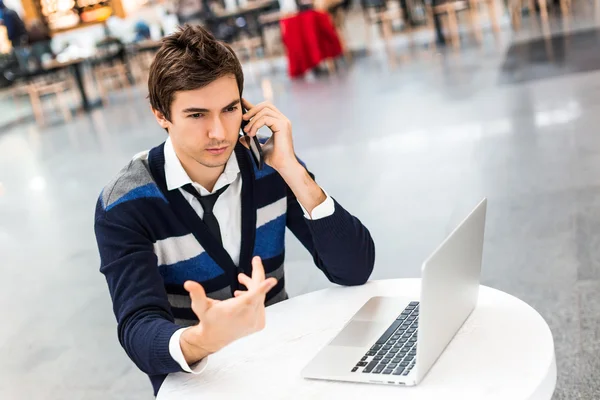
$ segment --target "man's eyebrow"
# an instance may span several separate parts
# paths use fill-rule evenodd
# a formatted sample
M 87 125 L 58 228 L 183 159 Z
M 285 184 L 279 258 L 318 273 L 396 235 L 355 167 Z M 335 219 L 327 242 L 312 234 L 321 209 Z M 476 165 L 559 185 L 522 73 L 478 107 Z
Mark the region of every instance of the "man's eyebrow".
M 182 113 L 207 113 L 211 110 L 209 110 L 205 108 L 194 107 L 190 107 L 183 110 L 182 109 Z M 225 110 L 232 107 L 240 103 L 240 99 L 236 99 L 221 109 Z
M 227 109 L 239 104 L 240 103 L 240 99 L 237 99 L 233 101 L 227 105 L 228 106 L 223 107 L 223 110 Z

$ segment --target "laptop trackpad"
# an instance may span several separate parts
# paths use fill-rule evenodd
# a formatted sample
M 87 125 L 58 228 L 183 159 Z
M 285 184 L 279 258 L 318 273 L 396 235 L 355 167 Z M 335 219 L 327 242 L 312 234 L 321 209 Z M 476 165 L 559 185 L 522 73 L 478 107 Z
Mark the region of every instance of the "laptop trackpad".
M 371 321 L 351 321 L 333 340 L 329 345 L 336 346 L 341 346 L 360 347 L 371 346 L 379 337 L 389 327 L 390 323 L 377 322 Z

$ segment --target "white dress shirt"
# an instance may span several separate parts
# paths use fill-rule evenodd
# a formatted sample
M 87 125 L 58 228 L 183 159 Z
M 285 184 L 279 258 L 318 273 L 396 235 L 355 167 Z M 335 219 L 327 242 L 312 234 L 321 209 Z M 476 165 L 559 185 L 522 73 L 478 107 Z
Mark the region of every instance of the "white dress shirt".
M 179 190 L 202 220 L 204 212 L 202 206 L 195 196 L 182 189 L 183 185 L 190 184 L 203 196 L 212 194 L 227 185 L 230 185 L 219 197 L 213 208 L 213 213 L 219 223 L 224 248 L 227 252 L 237 267 L 239 261 L 241 246 L 241 216 L 242 212 L 241 195 L 242 181 L 239 167 L 235 152 L 230 157 L 223 172 L 219 177 L 212 192 L 192 181 L 186 172 L 176 154 L 171 139 L 167 138 L 164 148 L 166 185 L 168 190 Z M 176 331 L 171 337 L 169 343 L 169 351 L 171 356 L 181 367 L 184 371 L 197 374 L 203 371 L 207 363 L 206 357 L 191 368 L 187 363 L 183 355 L 180 345 L 180 336 L 187 327 Z M 310 213 L 299 203 L 304 213 L 305 218 L 314 220 L 327 217 L 334 213 L 335 207 L 333 200 L 326 194 L 326 200 L 318 206 Z

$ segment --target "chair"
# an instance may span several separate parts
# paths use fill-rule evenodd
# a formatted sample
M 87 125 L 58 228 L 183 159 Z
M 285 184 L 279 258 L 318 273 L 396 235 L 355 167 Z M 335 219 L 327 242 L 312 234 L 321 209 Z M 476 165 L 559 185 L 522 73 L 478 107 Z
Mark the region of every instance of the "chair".
M 94 78 L 98 92 L 103 102 L 107 104 L 109 101 L 108 93 L 117 88 L 132 88 L 131 81 L 128 68 L 126 64 L 126 58 L 125 47 L 119 40 L 109 38 L 97 45 L 97 52 L 95 56 L 91 61 L 92 69 Z
M 142 51 L 134 52 L 130 58 L 133 73 L 136 83 L 141 84 L 147 84 L 148 79 L 149 75 L 150 67 L 155 56 L 155 52 L 146 50 Z
M 479 12 L 481 7 L 483 6 L 487 9 L 487 13 L 491 23 L 494 34 L 498 38 L 500 33 L 500 29 L 496 7 L 495 0 L 469 0 L 469 9 L 471 16 L 471 23 L 472 23 L 475 36 L 478 42 L 482 42 L 482 32 L 481 27 L 479 23 Z
M 385 21 L 390 21 L 393 19 L 391 15 L 386 14 L 387 6 L 385 0 L 361 0 L 361 4 L 365 21 L 366 37 L 366 45 L 367 53 L 371 53 L 372 43 L 371 30 L 372 32 L 373 25 L 379 26 L 384 43 L 387 51 L 390 47 L 391 33 L 388 28 L 384 28 L 383 23 Z
M 36 122 L 40 126 L 45 126 L 45 120 L 43 106 L 43 98 L 51 96 L 54 96 L 65 122 L 70 122 L 72 119 L 71 111 L 67 97 L 69 92 L 75 87 L 74 83 L 71 77 L 58 74 L 54 74 L 44 78 L 39 78 L 27 83 L 19 90 L 27 93 L 29 97 Z
M 442 24 L 443 30 L 447 31 L 449 36 L 450 42 L 454 49 L 460 48 L 460 39 L 458 23 L 458 13 L 465 11 L 468 13 L 470 28 L 477 42 L 481 44 L 482 38 L 482 33 L 481 26 L 478 22 L 478 9 L 481 3 L 488 2 L 490 17 L 495 31 L 499 32 L 499 27 L 495 18 L 495 10 L 493 0 L 451 0 L 437 5 L 431 6 L 431 11 L 434 17 L 440 16 Z
M 279 56 L 284 54 L 285 50 L 282 42 L 280 24 L 280 20 L 285 17 L 285 14 L 279 11 L 263 13 L 258 17 L 258 23 L 260 24 L 263 35 L 263 39 L 265 48 L 264 50 L 267 57 Z
M 519 31 L 521 26 L 521 16 L 522 10 L 526 2 L 530 15 L 534 14 L 536 10 L 535 5 L 536 0 L 509 0 L 509 7 L 511 18 L 512 27 L 515 32 Z M 543 26 L 547 27 L 549 23 L 548 14 L 548 4 L 547 0 L 537 0 L 540 12 L 540 18 Z M 572 0 L 560 0 L 560 7 L 562 16 L 566 18 L 572 7 Z
M 231 48 L 239 55 L 244 54 L 249 61 L 253 61 L 253 60 L 258 58 L 258 50 L 263 48 L 263 55 L 265 52 L 263 46 L 263 42 L 261 37 L 249 37 L 244 35 L 239 39 L 235 41 L 230 44 Z
M 372 25 L 378 25 L 380 29 L 386 52 L 392 64 L 395 62 L 395 52 L 393 51 L 392 44 L 394 34 L 393 25 L 395 21 L 401 21 L 404 27 L 403 32 L 408 35 L 410 46 L 414 47 L 414 34 L 419 28 L 414 28 L 407 18 L 407 14 L 400 6 L 399 1 L 393 1 L 388 4 L 377 0 L 368 0 L 370 4 L 362 3 L 365 10 L 364 14 L 367 24 L 367 51 L 370 51 L 370 36 Z M 426 8 L 427 15 L 425 29 L 433 31 L 433 20 Z M 430 49 L 435 47 L 435 39 L 433 36 L 428 46 Z

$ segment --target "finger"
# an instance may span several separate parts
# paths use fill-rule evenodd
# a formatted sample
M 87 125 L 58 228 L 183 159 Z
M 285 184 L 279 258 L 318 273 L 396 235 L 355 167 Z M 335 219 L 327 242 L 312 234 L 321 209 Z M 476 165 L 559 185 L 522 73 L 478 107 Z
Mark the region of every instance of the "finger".
M 255 107 L 255 106 L 246 99 L 244 98 L 242 98 L 242 106 L 248 111 L 249 111 Z M 245 113 L 244 115 L 246 115 Z
M 238 280 L 241 284 L 245 286 L 249 289 L 254 288 L 252 287 L 256 286 L 252 279 L 245 274 L 242 273 L 238 275 Z
M 281 129 L 279 124 L 282 122 L 281 119 L 268 116 L 264 116 L 259 118 L 253 126 L 248 133 L 248 136 L 255 136 L 257 132 L 261 127 L 266 126 L 274 133 L 276 133 Z
M 244 129 L 245 132 L 249 132 L 254 124 L 262 117 L 265 116 L 271 116 L 275 118 L 277 118 L 281 116 L 274 111 L 269 108 L 265 108 L 260 111 L 260 112 L 256 113 L 248 123 Z
M 243 295 L 248 292 L 246 291 L 245 291 L 238 290 L 234 291 L 234 297 L 238 297 Z
M 266 295 L 272 288 L 276 286 L 277 282 L 277 280 L 276 279 L 271 277 L 262 282 L 261 283 L 258 288 L 257 292 L 263 295 Z
M 192 304 L 192 309 L 198 318 L 201 319 L 205 313 L 210 307 L 214 302 L 210 301 L 207 297 L 204 288 L 199 283 L 192 281 L 185 281 L 184 286 L 185 290 L 189 292 Z
M 245 120 L 249 120 L 266 106 L 265 102 L 257 104 L 258 105 L 252 105 L 251 103 L 244 99 L 243 104 L 247 111 L 243 116 L 244 121 Z
M 272 103 L 268 102 L 263 102 L 256 105 L 257 106 L 247 107 L 248 112 L 242 116 L 244 120 L 249 120 L 255 116 L 257 114 L 264 109 L 268 108 L 275 112 L 275 113 L 283 116 L 283 115 Z
M 265 279 L 265 271 L 260 257 L 257 256 L 252 259 L 252 280 L 256 283 L 260 283 L 264 281 Z

